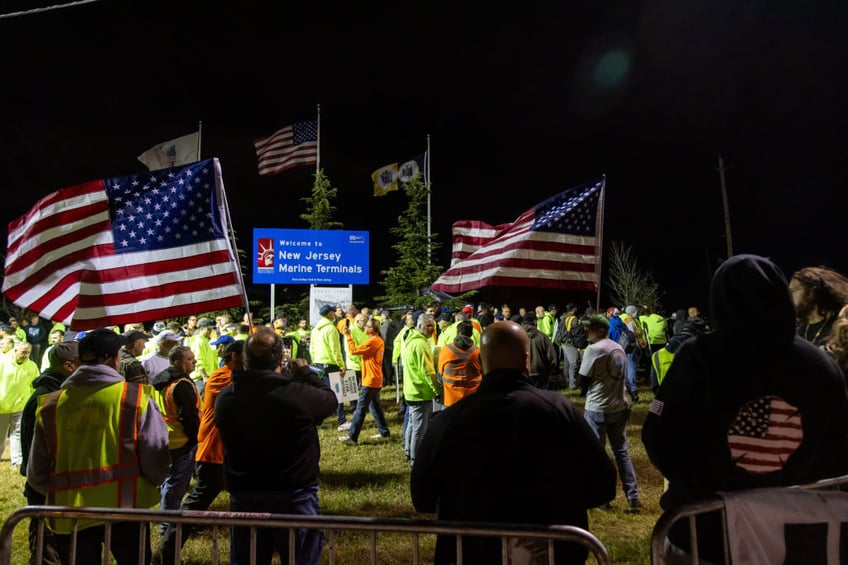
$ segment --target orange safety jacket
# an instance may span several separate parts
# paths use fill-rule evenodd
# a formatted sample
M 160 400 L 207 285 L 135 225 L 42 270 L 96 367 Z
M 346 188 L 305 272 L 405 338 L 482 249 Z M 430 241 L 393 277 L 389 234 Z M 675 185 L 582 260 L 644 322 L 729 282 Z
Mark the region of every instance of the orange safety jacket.
M 148 406 L 152 391 L 149 385 L 123 382 L 110 385 L 84 395 L 62 389 L 40 396 L 37 419 L 45 431 L 49 451 L 55 462 L 50 474 L 51 485 L 45 503 L 52 506 L 126 508 L 149 508 L 159 501 L 159 490 L 141 474 L 136 446 L 140 422 Z M 47 523 L 51 531 L 62 534 L 70 534 L 72 527 L 72 519 L 48 518 Z M 78 520 L 79 530 L 103 524 L 96 520 Z
M 475 393 L 482 380 L 482 367 L 480 359 L 480 349 L 475 345 L 464 351 L 450 343 L 441 348 L 438 363 L 438 369 L 442 379 L 443 387 L 443 405 L 448 406 L 454 404 L 466 396 Z
M 198 433 L 198 445 L 195 458 L 197 462 L 223 464 L 224 455 L 222 442 L 214 421 L 214 403 L 221 390 L 232 383 L 230 367 L 226 365 L 212 372 L 205 385 L 203 406 L 200 416 L 200 421 Z

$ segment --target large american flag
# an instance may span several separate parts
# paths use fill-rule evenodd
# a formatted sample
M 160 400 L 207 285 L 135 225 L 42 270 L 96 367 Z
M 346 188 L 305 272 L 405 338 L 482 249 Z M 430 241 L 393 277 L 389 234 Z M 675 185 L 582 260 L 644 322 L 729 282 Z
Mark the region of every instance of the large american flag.
M 452 266 L 431 285 L 431 289 L 448 293 L 460 293 L 488 286 L 588 290 L 595 290 L 600 280 L 601 217 L 605 179 L 601 178 L 556 195 L 524 212 L 513 223 L 494 226 L 478 221 L 466 220 L 453 223 Z
M 258 170 L 260 175 L 272 175 L 297 166 L 317 164 L 318 154 L 318 127 L 316 121 L 305 121 L 295 123 L 279 130 L 270 136 L 254 140 L 258 161 Z
M 79 330 L 193 314 L 243 305 L 243 283 L 229 240 L 224 190 L 218 159 L 212 159 L 174 168 L 88 182 L 57 191 L 39 200 L 29 212 L 9 224 L 3 293 L 17 305 Z
M 803 439 L 803 429 L 801 416 L 798 409 L 777 396 L 764 396 L 746 403 L 739 410 L 737 416 L 728 430 L 728 443 L 731 453 L 731 458 L 736 465 L 755 475 L 780 470 L 786 461 L 799 446 Z

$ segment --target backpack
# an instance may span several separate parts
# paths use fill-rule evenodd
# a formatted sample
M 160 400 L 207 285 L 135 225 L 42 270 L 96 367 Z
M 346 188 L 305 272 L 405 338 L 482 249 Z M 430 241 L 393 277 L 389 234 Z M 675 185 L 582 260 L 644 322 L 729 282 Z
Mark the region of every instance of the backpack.
M 624 349 L 625 353 L 630 353 L 634 351 L 637 345 L 637 335 L 625 325 L 623 323 L 620 331 L 620 335 L 617 343 Z
M 556 332 L 552 341 L 556 344 L 562 344 L 566 343 L 567 337 L 567 319 L 571 316 L 564 315 L 560 317 L 556 326 Z
M 588 337 L 585 326 L 582 325 L 576 316 L 570 316 L 571 323 L 569 328 L 566 333 L 566 338 L 565 342 L 579 349 L 585 349 L 588 345 Z M 568 327 L 568 318 L 564 325 Z

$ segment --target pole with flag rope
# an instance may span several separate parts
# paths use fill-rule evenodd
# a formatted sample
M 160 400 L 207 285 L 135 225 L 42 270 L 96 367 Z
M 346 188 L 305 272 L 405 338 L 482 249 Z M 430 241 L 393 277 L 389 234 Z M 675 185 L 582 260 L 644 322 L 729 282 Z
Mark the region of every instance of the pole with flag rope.
M 598 259 L 595 266 L 595 273 L 598 281 L 597 285 L 596 306 L 595 305 L 596 312 L 600 312 L 600 299 L 601 285 L 602 263 L 604 213 L 606 181 L 606 176 L 604 173 L 603 178 L 603 183 L 600 191 L 596 222 L 597 229 L 596 246 L 595 252 Z
M 202 121 L 198 120 L 198 127 L 197 150 L 197 159 L 202 161 L 201 152 L 202 127 Z
M 427 224 L 428 246 L 428 264 L 432 262 L 431 235 L 431 188 L 430 165 L 430 136 L 428 133 L 424 161 L 424 169 L 423 173 L 425 186 L 427 187 Z

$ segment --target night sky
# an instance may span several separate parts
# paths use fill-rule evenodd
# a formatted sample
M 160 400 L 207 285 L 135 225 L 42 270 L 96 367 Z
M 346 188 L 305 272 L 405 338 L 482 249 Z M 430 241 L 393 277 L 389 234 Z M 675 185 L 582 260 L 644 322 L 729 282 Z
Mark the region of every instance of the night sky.
M 848 273 L 840 228 L 845 215 L 848 40 L 848 2 L 811 3 L 720 0 L 626 1 L 589 5 L 549 1 L 533 6 L 418 2 L 348 3 L 332 8 L 290 3 L 230 3 L 226 9 L 199 2 L 103 2 L 0 20 L 0 63 L 2 223 L 27 211 L 39 197 L 66 185 L 145 170 L 135 157 L 157 143 L 190 133 L 203 121 L 202 157 L 219 157 L 240 247 L 250 250 L 253 227 L 303 228 L 301 198 L 309 195 L 314 168 L 296 168 L 271 177 L 258 177 L 252 140 L 298 120 L 315 119 L 316 104 L 321 104 L 321 165 L 339 193 L 337 218 L 347 230 L 371 231 L 372 283 L 389 264 L 388 231 L 407 204 L 400 192 L 373 199 L 370 173 L 380 166 L 419 155 L 431 135 L 433 231 L 441 236 L 440 264 L 449 265 L 451 223 L 464 218 L 503 224 L 549 196 L 603 174 L 607 177 L 604 240 L 631 244 L 641 266 L 658 280 L 667 310 L 706 303 L 709 276 L 727 253 L 717 157 L 724 156 L 734 252 L 770 255 L 789 275 L 799 267 L 823 263 Z M 584 298 L 560 292 L 528 298 L 528 306 Z M 1 13 L 43 6 L 48 2 L 4 1 Z M 354 301 L 368 303 L 383 287 L 354 287 Z M 251 287 L 251 297 L 268 299 L 267 287 Z M 479 298 L 502 298 L 492 290 Z

